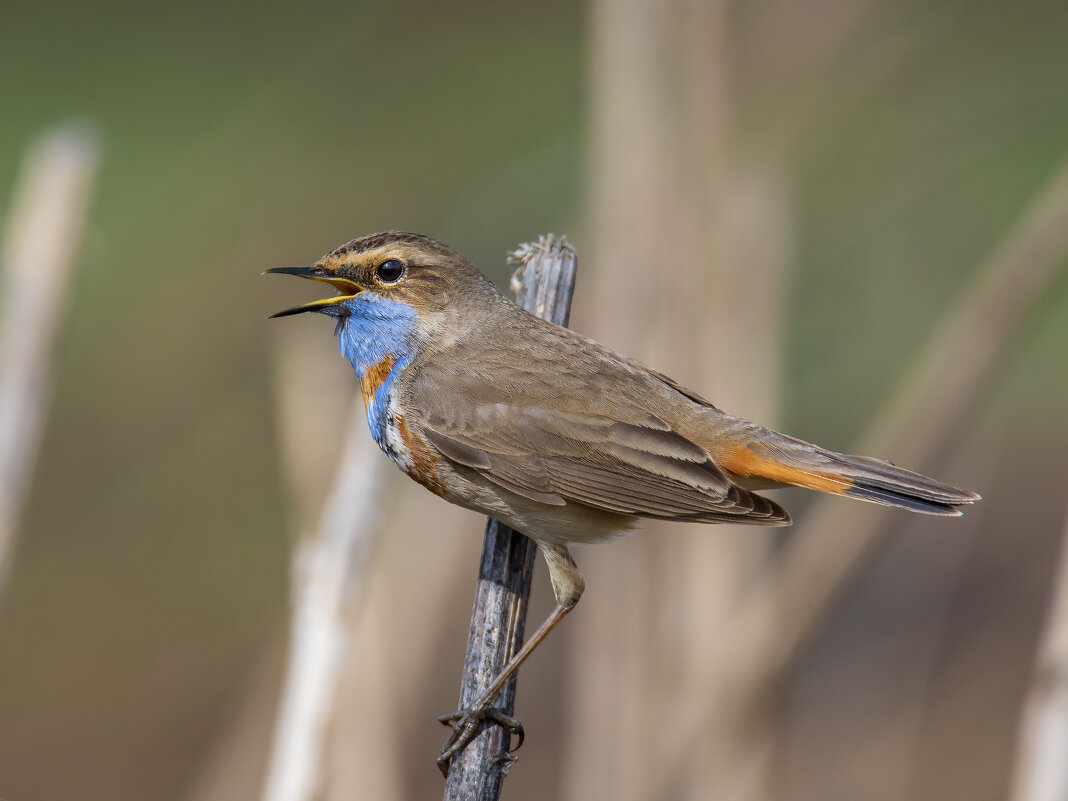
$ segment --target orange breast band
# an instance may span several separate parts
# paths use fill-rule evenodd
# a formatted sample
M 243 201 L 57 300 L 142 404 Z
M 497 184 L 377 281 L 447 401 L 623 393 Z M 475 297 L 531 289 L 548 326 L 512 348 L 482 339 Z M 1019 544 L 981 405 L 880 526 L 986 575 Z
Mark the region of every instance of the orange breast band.
M 395 360 L 392 355 L 387 354 L 383 359 L 365 370 L 361 377 L 361 390 L 366 408 L 378 389 L 386 379 L 394 367 Z

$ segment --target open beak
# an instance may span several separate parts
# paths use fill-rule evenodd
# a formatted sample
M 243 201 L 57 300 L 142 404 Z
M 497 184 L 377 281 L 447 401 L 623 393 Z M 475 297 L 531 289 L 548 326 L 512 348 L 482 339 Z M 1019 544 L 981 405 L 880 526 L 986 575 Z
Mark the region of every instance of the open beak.
M 329 284 L 335 288 L 339 294 L 335 297 L 321 299 L 286 309 L 269 316 L 269 318 L 276 318 L 308 312 L 322 311 L 351 298 L 363 290 L 361 286 L 347 279 L 326 274 L 313 267 L 300 266 L 302 267 L 283 267 L 268 269 L 263 273 L 294 275 L 304 278 Z

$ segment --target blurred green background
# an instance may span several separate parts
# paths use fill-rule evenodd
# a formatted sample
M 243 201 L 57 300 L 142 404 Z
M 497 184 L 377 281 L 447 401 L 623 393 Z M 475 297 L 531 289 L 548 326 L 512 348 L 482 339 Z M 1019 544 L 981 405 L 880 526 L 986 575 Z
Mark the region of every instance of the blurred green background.
M 424 232 L 453 245 L 505 284 L 504 252 L 543 231 L 567 233 L 583 254 L 588 153 L 588 10 L 578 3 L 408 2 L 206 3 L 44 2 L 0 6 L 0 204 L 6 204 L 25 149 L 41 131 L 73 117 L 87 120 L 101 136 L 104 158 L 57 361 L 51 412 L 11 581 L 0 603 L 0 796 L 11 801 L 183 798 L 253 670 L 285 627 L 290 508 L 279 464 L 272 345 L 282 333 L 264 316 L 293 302 L 293 285 L 258 277 L 269 266 L 303 264 L 352 237 L 389 227 Z M 790 58 L 820 40 L 819 16 L 769 37 L 766 19 L 782 3 L 740 2 L 731 7 L 736 57 L 732 81 L 740 148 L 778 152 L 790 177 L 796 242 L 785 355 L 785 429 L 842 448 L 857 434 L 978 268 L 1068 153 L 1068 4 L 954 1 L 866 3 L 864 21 L 798 98 Z M 1052 528 L 1030 565 L 1048 565 L 1065 508 L 1068 293 L 1062 280 L 1034 315 L 991 395 L 980 400 L 976 431 L 1015 468 L 1009 476 L 994 463 L 984 495 L 1020 498 L 1011 526 L 1032 510 Z M 1034 643 L 1047 574 L 1031 579 L 1024 647 Z M 649 265 L 648 281 L 671 280 L 670 265 Z M 312 320 L 321 330 L 321 349 L 333 349 L 326 322 Z

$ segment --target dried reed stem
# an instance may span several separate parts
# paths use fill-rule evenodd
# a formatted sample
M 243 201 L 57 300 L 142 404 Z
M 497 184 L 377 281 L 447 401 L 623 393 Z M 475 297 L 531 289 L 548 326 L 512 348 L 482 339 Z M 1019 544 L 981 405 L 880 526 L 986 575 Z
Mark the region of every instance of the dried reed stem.
M 680 188 L 680 176 L 691 176 L 703 168 L 687 162 L 679 129 L 679 54 L 678 3 L 659 4 L 650 0 L 596 0 L 590 4 L 590 184 L 588 233 L 594 267 L 584 275 L 591 288 L 579 306 L 585 328 L 601 342 L 681 379 L 697 371 L 693 350 L 681 344 L 693 341 L 695 309 L 705 301 L 700 280 L 706 248 L 697 259 L 685 252 L 684 227 L 695 215 L 690 184 Z M 560 754 L 564 764 L 561 788 L 566 799 L 610 798 L 614 801 L 633 801 L 647 796 L 649 766 L 659 761 L 658 722 L 673 715 L 680 677 L 662 670 L 664 652 L 677 652 L 677 638 L 662 591 L 667 581 L 680 581 L 665 557 L 681 557 L 678 527 L 666 543 L 666 524 L 651 524 L 641 536 L 602 547 L 583 567 L 588 589 L 580 611 L 568 625 L 568 694 Z M 707 132 L 713 152 L 720 144 L 719 127 Z M 718 217 L 702 221 L 714 227 Z
M 522 644 L 536 546 L 530 539 L 489 518 L 482 554 L 460 695 L 460 709 L 467 708 L 485 691 Z M 512 282 L 519 305 L 538 316 L 564 326 L 568 323 L 577 263 L 574 251 L 566 240 L 549 235 L 532 244 L 522 245 L 511 257 L 519 265 Z M 481 724 L 478 734 L 451 762 L 444 794 L 446 801 L 490 801 L 498 798 L 509 763 L 507 749 L 509 736 L 498 724 L 486 721 Z M 510 716 L 513 710 L 516 681 L 514 676 L 502 690 L 497 707 Z
M 1015 801 L 1068 801 L 1068 522 L 1066 522 L 1058 570 L 1054 578 L 1052 598 L 1035 672 L 1021 726 L 1011 798 Z
M 99 158 L 99 147 L 94 137 L 81 126 L 66 126 L 43 136 L 32 147 L 23 164 L 7 226 L 0 261 L 3 282 L 0 315 L 0 591 L 9 570 L 20 514 L 28 491 L 48 402 L 50 362 L 54 343 L 64 311 Z
M 366 568 L 380 524 L 381 492 L 387 463 L 366 431 L 362 401 L 356 400 L 345 430 L 349 432 L 342 453 L 340 465 L 315 534 L 298 542 L 293 559 L 293 596 L 291 638 L 282 697 L 263 796 L 264 801 L 309 801 L 322 795 L 325 782 L 323 766 L 327 735 L 334 712 L 342 668 L 351 658 L 344 612 L 347 599 L 359 593 L 365 581 Z
M 781 309 L 791 244 L 785 173 L 769 160 L 745 158 L 734 142 L 735 103 L 731 95 L 732 25 L 728 2 L 601 0 L 593 4 L 591 233 L 594 259 L 594 336 L 689 385 L 732 412 L 770 423 L 775 418 L 779 386 Z M 653 780 L 661 766 L 678 765 L 678 751 L 661 735 L 666 725 L 719 691 L 719 663 L 731 659 L 731 641 L 710 632 L 724 631 L 745 584 L 761 568 L 769 535 L 650 520 L 636 539 L 604 548 L 585 568 L 588 586 L 599 589 L 583 598 L 584 613 L 569 626 L 572 697 L 567 706 L 571 721 L 563 748 L 568 798 L 609 797 L 621 801 L 658 797 L 664 789 Z M 679 778 L 673 798 L 740 797 L 763 784 L 767 738 L 759 727 L 723 726 L 694 735 L 686 747 L 700 750 L 704 758 Z

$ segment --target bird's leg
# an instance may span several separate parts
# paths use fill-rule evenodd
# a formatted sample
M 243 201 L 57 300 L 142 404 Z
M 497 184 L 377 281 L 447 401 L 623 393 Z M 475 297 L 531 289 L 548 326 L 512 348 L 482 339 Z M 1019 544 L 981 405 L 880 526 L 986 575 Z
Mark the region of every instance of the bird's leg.
M 492 701 L 525 660 L 548 634 L 573 607 L 557 605 L 549 616 L 508 663 L 487 689 L 479 697 L 470 708 L 460 710 L 452 714 L 439 717 L 439 721 L 454 728 L 446 742 L 437 761 L 439 767 L 446 776 L 452 757 L 466 746 L 474 737 L 482 720 L 493 720 L 518 738 L 516 749 L 521 746 L 525 736 L 522 725 L 518 719 L 512 718 L 491 707 Z M 511 750 L 510 743 L 506 750 Z
M 492 708 L 491 703 L 507 682 L 536 648 L 571 610 L 575 607 L 584 588 L 584 581 L 566 546 L 542 545 L 541 549 L 549 569 L 550 577 L 557 603 L 551 613 L 506 665 L 489 686 L 470 707 L 438 718 L 443 724 L 452 726 L 453 731 L 443 747 L 437 763 L 443 774 L 447 777 L 451 759 L 475 737 L 479 724 L 484 720 L 494 721 L 518 737 L 517 750 L 525 739 L 522 725 L 518 720 Z

